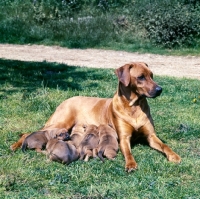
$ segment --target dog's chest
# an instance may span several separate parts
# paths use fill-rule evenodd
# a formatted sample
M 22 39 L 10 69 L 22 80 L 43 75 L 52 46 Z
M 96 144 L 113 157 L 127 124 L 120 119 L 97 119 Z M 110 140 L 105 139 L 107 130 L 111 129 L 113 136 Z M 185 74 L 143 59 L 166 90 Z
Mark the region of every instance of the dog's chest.
M 133 127 L 135 130 L 136 131 L 140 128 L 145 125 L 145 123 L 150 119 L 148 119 L 150 116 L 148 112 L 147 113 L 143 111 L 140 107 L 131 107 L 127 109 L 123 114 L 123 116 L 121 113 L 120 117 Z

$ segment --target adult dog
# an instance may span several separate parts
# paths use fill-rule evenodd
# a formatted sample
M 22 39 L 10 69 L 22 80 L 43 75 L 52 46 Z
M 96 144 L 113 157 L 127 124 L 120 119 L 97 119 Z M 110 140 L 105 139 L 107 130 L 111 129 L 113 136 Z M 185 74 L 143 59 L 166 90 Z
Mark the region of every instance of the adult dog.
M 117 75 L 119 81 L 117 91 L 112 98 L 104 98 L 86 97 L 78 96 L 70 98 L 61 103 L 46 123 L 43 129 L 50 127 L 55 128 L 63 128 L 70 129 L 78 123 L 83 124 L 93 124 L 98 126 L 101 124 L 111 125 L 116 131 L 119 137 L 120 147 L 125 159 L 125 169 L 129 172 L 137 168 L 137 164 L 131 152 L 131 148 L 130 141 L 132 136 L 134 138 L 140 136 L 145 137 L 150 146 L 151 147 L 165 154 L 168 160 L 172 162 L 179 163 L 182 159 L 157 137 L 155 131 L 153 122 L 148 104 L 146 98 L 154 98 L 160 95 L 163 89 L 153 81 L 153 75 L 146 63 L 138 62 L 132 62 L 134 63 L 127 64 L 115 70 L 115 74 Z

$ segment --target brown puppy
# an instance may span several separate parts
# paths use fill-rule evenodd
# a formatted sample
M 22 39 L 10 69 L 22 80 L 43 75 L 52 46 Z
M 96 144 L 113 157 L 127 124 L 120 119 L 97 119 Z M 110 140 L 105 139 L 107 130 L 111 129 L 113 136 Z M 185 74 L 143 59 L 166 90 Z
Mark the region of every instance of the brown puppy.
M 55 138 L 59 140 L 69 140 L 70 138 L 70 137 L 66 129 L 64 128 L 61 129 L 55 128 L 52 129 L 47 130 L 43 131 L 40 131 L 34 132 L 27 136 L 24 141 L 22 145 L 22 151 L 25 152 L 26 148 L 33 149 L 34 149 L 38 152 L 42 152 L 42 150 L 46 145 L 49 139 Z
M 44 130 L 50 126 L 57 128 L 65 128 L 68 130 L 72 128 L 76 123 L 89 124 L 94 124 L 98 126 L 102 123 L 106 125 L 111 124 L 116 131 L 119 137 L 120 147 L 125 159 L 125 169 L 129 172 L 137 168 L 137 164 L 131 152 L 130 140 L 141 136 L 145 138 L 151 147 L 165 154 L 168 160 L 179 164 L 182 158 L 174 152 L 156 136 L 152 116 L 151 118 L 150 110 L 146 98 L 154 98 L 160 95 L 163 89 L 153 81 L 153 74 L 145 63 L 139 62 L 132 62 L 134 63 L 127 64 L 115 70 L 115 73 L 118 78 L 118 88 L 113 98 L 104 98 L 86 97 L 78 96 L 70 98 L 61 103 L 46 123 L 43 129 Z
M 84 125 L 75 125 L 72 130 L 71 134 L 70 135 L 70 140 L 76 148 L 78 148 L 86 133 L 86 126 Z
M 117 156 L 118 148 L 119 150 L 118 143 L 118 137 L 116 131 L 114 129 L 107 125 L 99 125 L 98 129 L 99 131 L 99 136 L 100 138 L 98 150 L 98 156 L 104 163 L 104 159 L 103 156 L 104 156 L 109 159 L 113 159 Z
M 79 146 L 78 150 L 80 154 L 80 160 L 88 161 L 91 156 L 96 157 L 97 155 L 97 151 L 99 140 L 99 136 L 98 127 L 94 125 L 88 125 L 86 128 L 86 133 L 84 137 Z
M 58 162 L 65 164 L 69 164 L 74 161 L 78 160 L 79 156 L 79 154 L 76 148 L 71 142 L 72 141 L 66 142 L 65 142 L 61 140 L 55 139 L 51 139 L 47 142 L 46 149 L 47 153 L 50 159 L 50 160 Z

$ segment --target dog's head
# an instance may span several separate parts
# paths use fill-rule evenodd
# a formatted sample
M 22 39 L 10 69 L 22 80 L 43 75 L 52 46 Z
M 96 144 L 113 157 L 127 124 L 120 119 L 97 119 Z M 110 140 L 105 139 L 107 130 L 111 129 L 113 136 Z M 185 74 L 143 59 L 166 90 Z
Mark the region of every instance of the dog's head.
M 50 130 L 48 130 L 50 134 L 50 135 L 52 138 L 56 138 L 57 140 L 61 140 L 65 141 L 70 140 L 70 136 L 68 132 L 65 128 L 54 128 Z
M 125 86 L 125 88 L 129 89 L 139 97 L 145 97 L 154 98 L 160 95 L 162 91 L 162 88 L 156 84 L 156 83 L 153 79 L 153 74 L 148 67 L 147 64 L 140 62 L 132 62 L 134 63 L 127 64 L 115 70 L 115 74 L 116 74 L 118 78 L 120 83 Z

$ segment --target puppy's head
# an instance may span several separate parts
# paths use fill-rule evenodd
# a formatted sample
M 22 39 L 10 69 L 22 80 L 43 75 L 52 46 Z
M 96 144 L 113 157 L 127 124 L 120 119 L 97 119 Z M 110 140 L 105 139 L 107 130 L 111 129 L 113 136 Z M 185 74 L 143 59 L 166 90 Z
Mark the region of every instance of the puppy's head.
M 84 125 L 83 127 L 85 130 L 86 135 L 87 134 L 91 133 L 98 134 L 98 127 L 95 125 L 92 124 L 88 125 Z
M 111 135 L 115 137 L 116 138 L 118 138 L 116 131 L 109 125 L 100 124 L 98 127 L 99 133 L 99 135 L 100 137 L 106 135 Z
M 62 129 L 54 129 L 50 130 L 53 132 L 50 132 L 54 134 L 53 135 L 52 137 L 58 139 L 56 140 L 61 140 L 65 141 L 70 140 L 70 136 L 68 132 L 65 128 L 60 128 Z
M 160 95 L 162 91 L 162 88 L 159 86 L 157 84 L 153 79 L 153 74 L 145 63 L 141 62 L 132 62 L 134 63 L 127 64 L 115 70 L 115 74 L 116 74 L 119 80 L 119 82 L 123 84 L 126 88 L 131 89 L 131 92 L 134 92 L 137 96 L 141 97 L 145 97 L 154 98 Z

